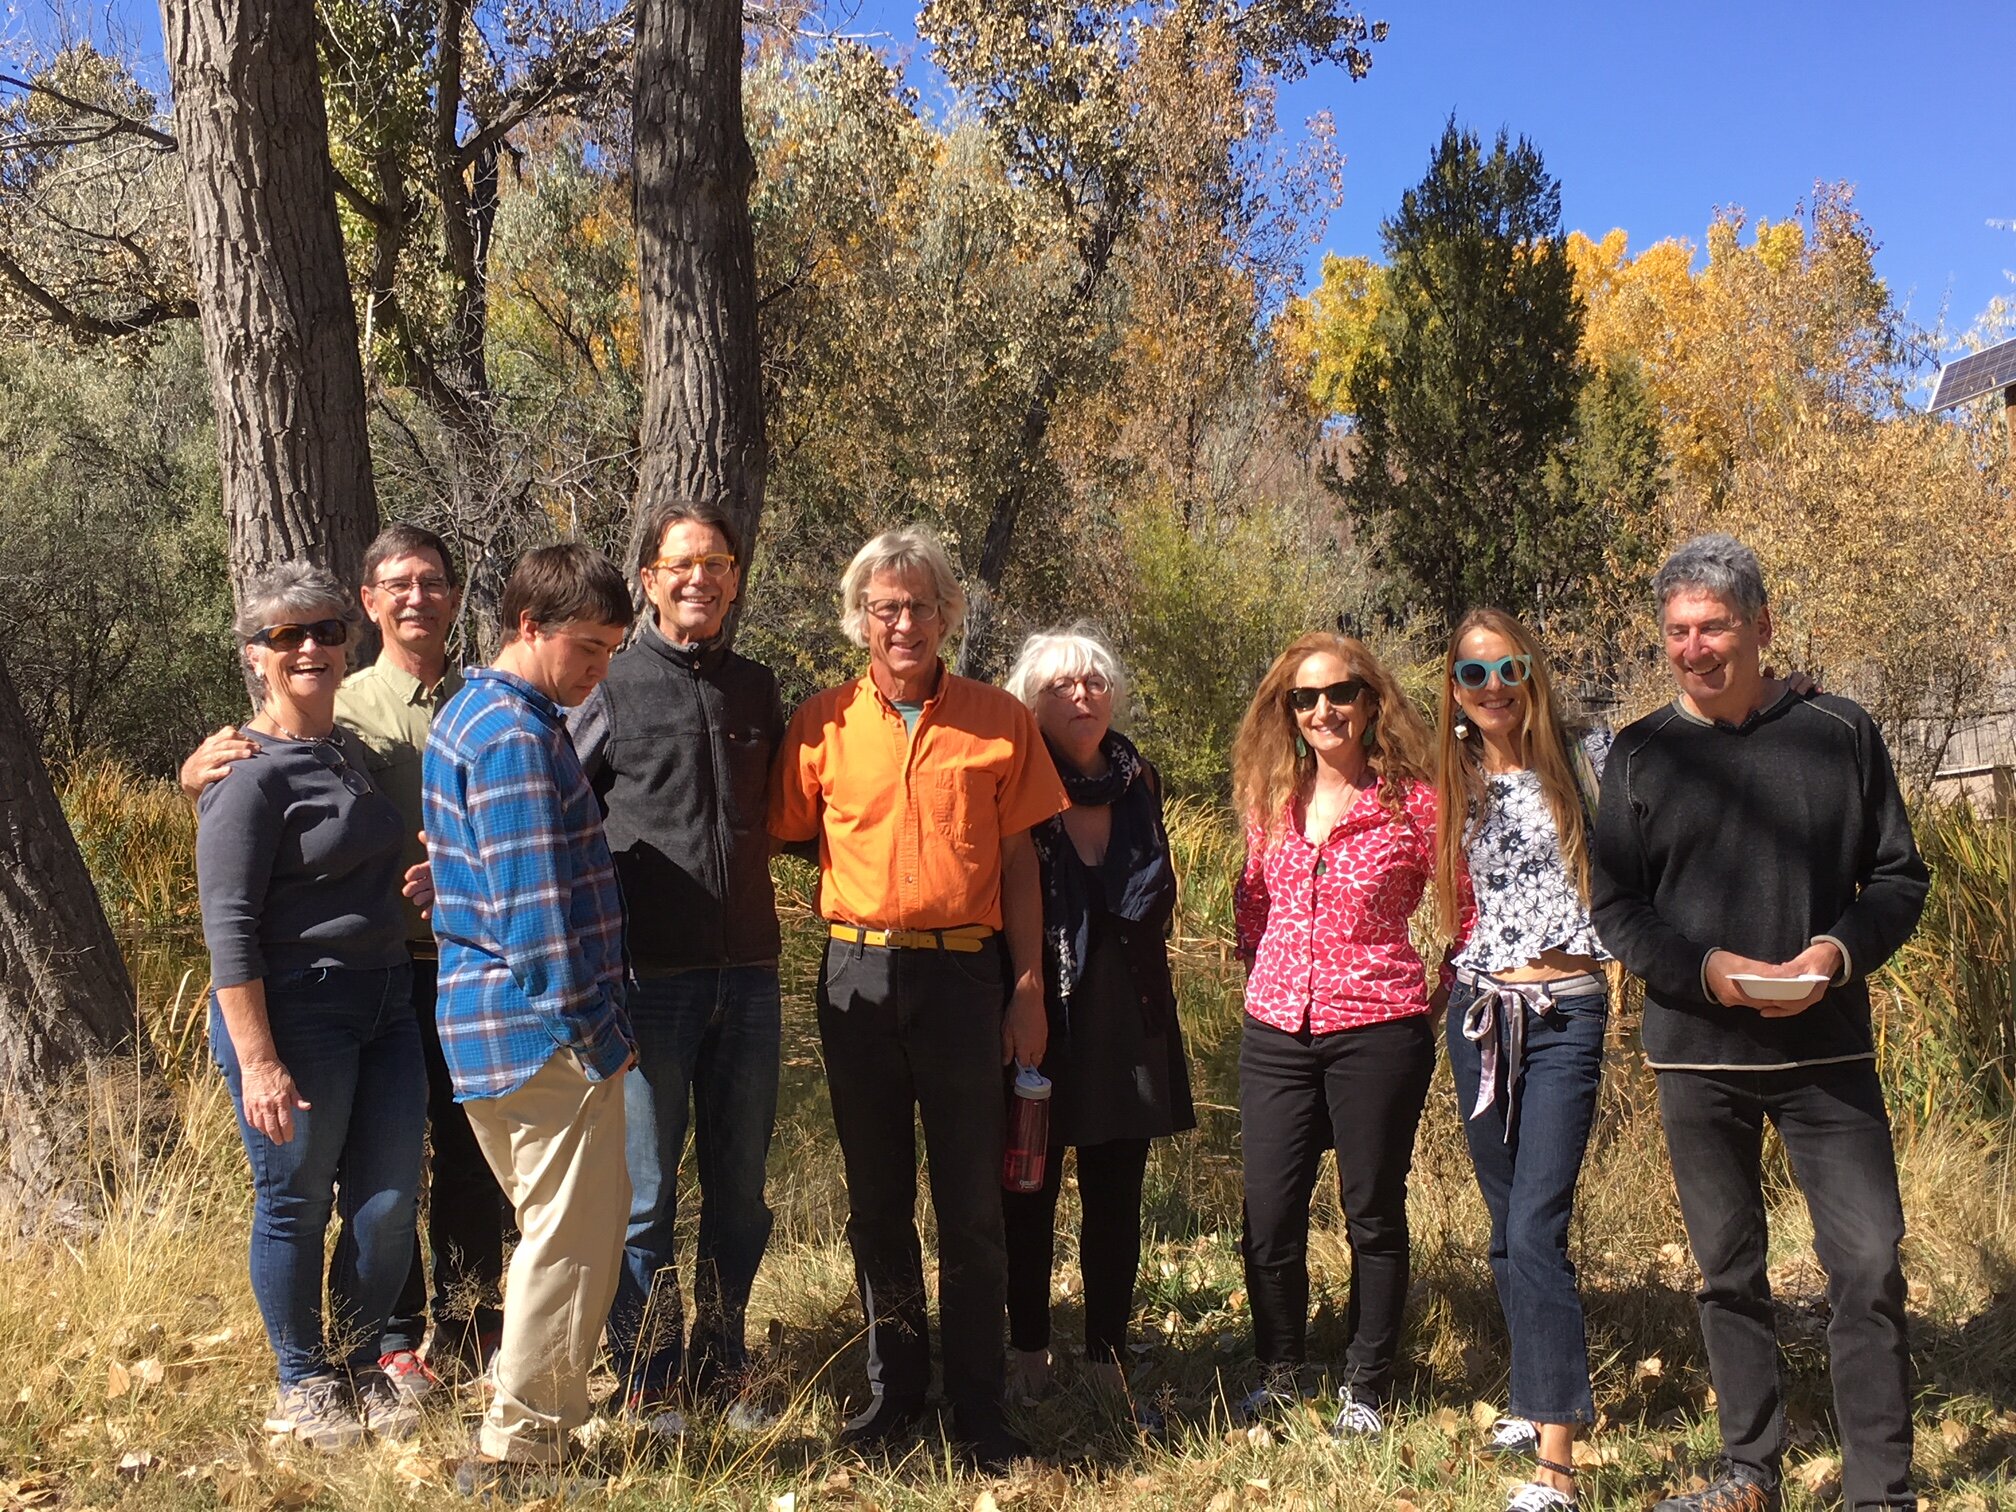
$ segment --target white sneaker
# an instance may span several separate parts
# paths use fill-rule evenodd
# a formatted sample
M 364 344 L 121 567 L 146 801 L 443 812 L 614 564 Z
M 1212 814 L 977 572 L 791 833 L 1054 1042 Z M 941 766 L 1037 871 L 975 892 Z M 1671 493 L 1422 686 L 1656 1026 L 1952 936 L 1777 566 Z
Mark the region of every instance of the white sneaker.
M 1384 1422 L 1375 1404 L 1356 1397 L 1347 1397 L 1330 1427 L 1330 1435 L 1336 1439 L 1379 1436 L 1384 1431 Z
M 1516 1487 L 1509 1496 L 1505 1512 L 1576 1512 L 1577 1504 L 1575 1498 L 1550 1485 L 1537 1482 L 1529 1482 Z
M 1493 1455 L 1520 1456 L 1530 1457 L 1538 1453 L 1538 1440 L 1537 1427 L 1529 1420 L 1519 1417 L 1501 1416 L 1493 1423 L 1490 1435 L 1484 1447 L 1486 1452 Z

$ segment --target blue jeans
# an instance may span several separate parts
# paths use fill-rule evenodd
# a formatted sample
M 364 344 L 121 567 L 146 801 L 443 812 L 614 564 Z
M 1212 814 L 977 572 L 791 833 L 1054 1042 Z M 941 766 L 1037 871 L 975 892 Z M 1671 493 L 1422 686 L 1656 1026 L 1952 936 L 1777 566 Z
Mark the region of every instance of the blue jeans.
M 765 1169 L 777 1104 L 781 1034 L 780 985 L 774 965 L 695 969 L 632 982 L 627 1003 L 637 1045 L 637 1064 L 625 1077 L 626 1157 L 633 1193 L 622 1270 L 608 1328 L 613 1367 L 629 1392 L 662 1393 L 684 1373 L 696 1389 L 707 1390 L 746 1365 L 744 1325 L 748 1299 L 773 1223 L 764 1195 Z M 692 1280 L 696 1314 L 689 1348 L 674 1255 L 680 1166 L 691 1111 L 702 1205 Z
M 277 1145 L 244 1121 L 240 1063 L 213 993 L 209 1020 L 213 1053 L 227 1080 L 253 1176 L 254 1210 L 250 1250 L 250 1277 L 285 1388 L 313 1375 L 375 1367 L 382 1327 L 409 1271 L 423 1150 L 427 1092 L 419 1035 L 411 1007 L 411 967 L 405 964 L 372 970 L 321 969 L 273 974 L 265 979 L 267 1014 L 276 1051 L 309 1108 L 295 1111 L 293 1139 Z M 342 1233 L 327 1266 L 330 1316 L 325 1334 L 323 1304 L 325 1236 L 332 1209 L 342 1218 Z
M 1575 1190 L 1595 1113 L 1607 1017 L 1607 996 L 1601 989 L 1561 998 L 1545 1016 L 1523 1007 L 1525 1043 L 1521 1073 L 1479 1116 L 1472 1118 L 1482 1072 L 1481 1048 L 1463 1035 L 1464 1014 L 1478 993 L 1459 982 L 1451 988 L 1447 1040 L 1459 1107 L 1476 1174 L 1491 1220 L 1490 1259 L 1511 1343 L 1510 1413 L 1541 1423 L 1582 1424 L 1594 1422 L 1584 1315 L 1567 1249 Z M 1501 1022 L 1499 1077 L 1508 1075 Z M 1517 1106 L 1507 1139 L 1507 1102 Z

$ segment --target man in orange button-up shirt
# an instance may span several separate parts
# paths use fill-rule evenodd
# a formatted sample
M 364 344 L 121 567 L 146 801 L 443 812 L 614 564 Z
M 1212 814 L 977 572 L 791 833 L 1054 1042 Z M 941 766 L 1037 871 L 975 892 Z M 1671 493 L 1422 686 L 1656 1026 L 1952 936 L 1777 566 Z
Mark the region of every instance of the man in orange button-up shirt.
M 1066 797 L 1031 713 L 1007 692 L 949 673 L 938 656 L 943 639 L 962 622 L 966 602 L 941 545 L 926 531 L 887 531 L 860 550 L 842 578 L 843 627 L 870 652 L 867 675 L 809 699 L 792 717 L 773 776 L 769 828 L 780 842 L 820 842 L 820 911 L 831 931 L 817 989 L 821 1039 L 850 1198 L 848 1229 L 868 1328 L 871 1405 L 849 1424 L 842 1441 L 867 1447 L 904 1435 L 922 1414 L 930 1367 L 920 1243 L 914 1222 L 916 1171 L 913 1105 L 922 1119 L 939 1240 L 941 1345 L 955 1441 L 984 1468 L 998 1469 L 1029 1451 L 1002 1423 L 1006 1266 L 1000 1198 L 1006 1063 L 1039 1064 L 1047 1028 L 1041 981 L 1041 895 L 1030 827 L 1066 807 Z

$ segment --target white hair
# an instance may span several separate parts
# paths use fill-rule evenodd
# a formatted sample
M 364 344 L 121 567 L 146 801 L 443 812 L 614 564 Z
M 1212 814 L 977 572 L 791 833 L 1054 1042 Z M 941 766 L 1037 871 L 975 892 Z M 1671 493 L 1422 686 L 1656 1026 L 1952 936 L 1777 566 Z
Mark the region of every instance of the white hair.
M 1116 723 L 1125 715 L 1130 684 L 1121 661 L 1097 629 L 1084 621 L 1070 626 L 1036 632 L 1025 640 L 1003 686 L 1033 711 L 1042 692 L 1058 678 L 1083 676 L 1095 673 L 1105 678 L 1112 690 L 1114 719 Z
M 889 530 L 877 535 L 859 550 L 841 577 L 842 630 L 857 647 L 868 645 L 866 601 L 869 583 L 881 573 L 927 583 L 927 598 L 938 606 L 947 637 L 962 627 L 966 609 L 966 596 L 940 539 L 925 527 L 915 525 Z

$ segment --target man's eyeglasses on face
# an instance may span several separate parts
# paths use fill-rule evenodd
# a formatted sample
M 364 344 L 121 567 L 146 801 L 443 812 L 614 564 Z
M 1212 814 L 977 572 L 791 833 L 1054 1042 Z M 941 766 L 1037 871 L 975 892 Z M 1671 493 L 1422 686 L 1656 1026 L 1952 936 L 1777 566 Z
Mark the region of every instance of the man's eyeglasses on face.
M 885 599 L 866 602 L 865 608 L 867 613 L 882 623 L 894 626 L 908 613 L 912 625 L 923 626 L 937 621 L 941 608 L 936 602 L 910 599 Z
M 1108 679 L 1099 673 L 1094 672 L 1076 676 L 1060 676 L 1047 683 L 1047 692 L 1061 699 L 1069 699 L 1081 686 L 1089 697 L 1101 697 L 1111 693 L 1111 685 Z
M 306 623 L 284 623 L 264 627 L 250 637 L 250 642 L 283 653 L 295 651 L 311 638 L 322 648 L 331 648 L 343 645 L 348 639 L 348 628 L 344 621 L 332 618 Z
M 707 579 L 723 578 L 736 565 L 736 558 L 726 553 L 709 553 L 695 556 L 660 558 L 652 564 L 655 570 L 683 577 L 697 568 Z
M 1352 678 L 1322 687 L 1307 687 L 1299 686 L 1289 689 L 1287 697 L 1290 708 L 1297 712 L 1312 712 L 1317 706 L 1319 698 L 1327 698 L 1333 708 L 1340 708 L 1355 701 L 1366 691 L 1368 684 L 1361 679 Z
M 400 577 L 380 580 L 372 585 L 378 590 L 403 599 L 417 587 L 424 597 L 432 599 L 444 597 L 452 590 L 453 585 L 444 577 L 431 575 L 417 578 Z

